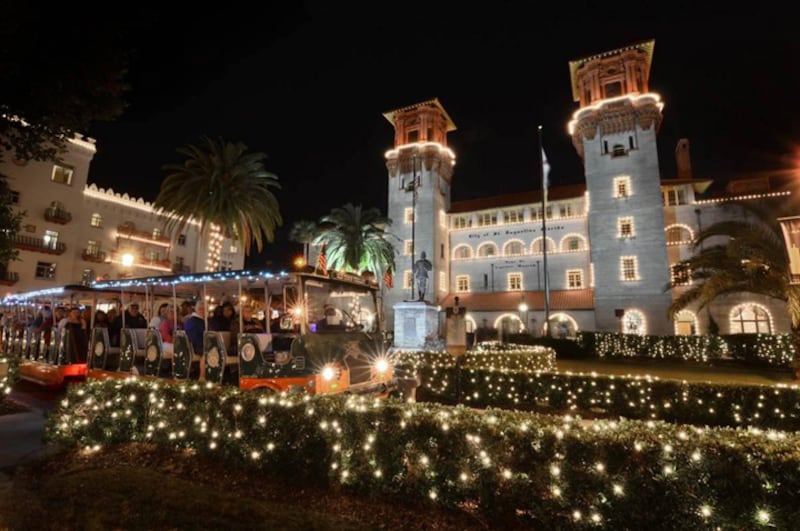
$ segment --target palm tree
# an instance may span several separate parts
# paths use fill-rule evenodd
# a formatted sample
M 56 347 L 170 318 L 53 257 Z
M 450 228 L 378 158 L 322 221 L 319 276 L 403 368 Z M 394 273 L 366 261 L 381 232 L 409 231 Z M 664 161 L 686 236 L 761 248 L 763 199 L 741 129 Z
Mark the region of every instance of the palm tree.
M 787 302 L 793 329 L 797 330 L 800 323 L 800 288 L 790 284 L 790 267 L 782 233 L 775 210 L 769 210 L 744 202 L 731 203 L 732 208 L 739 208 L 746 214 L 735 219 L 718 222 L 701 231 L 693 243 L 694 255 L 678 264 L 676 272 L 691 275 L 693 284 L 675 299 L 669 310 L 669 317 L 673 319 L 679 311 L 694 303 L 698 303 L 698 310 L 706 307 L 718 297 L 733 293 L 748 292 L 763 295 Z M 705 247 L 701 245 L 710 238 L 727 238 L 727 242 Z
M 318 234 L 320 230 L 318 226 L 315 222 L 307 220 L 301 220 L 294 223 L 289 232 L 289 240 L 294 242 L 303 244 L 304 248 L 304 260 L 307 265 L 309 261 L 309 246 Z
M 263 162 L 266 157 L 262 152 L 246 153 L 247 147 L 241 142 L 229 142 L 220 138 L 216 140 L 205 137 L 203 146 L 187 145 L 176 150 L 187 159 L 181 164 L 167 164 L 162 167 L 167 173 L 153 206 L 162 210 L 167 219 L 167 230 L 177 229 L 180 233 L 192 219 L 199 221 L 201 235 L 206 235 L 210 226 L 216 226 L 223 236 L 239 242 L 248 254 L 251 242 L 255 241 L 258 251 L 262 251 L 264 235 L 270 243 L 274 240 L 276 227 L 283 224 L 278 203 L 271 190 L 280 188 L 277 176 L 266 171 Z
M 378 279 L 382 278 L 382 274 L 387 268 L 395 269 L 394 248 L 387 238 L 388 234 L 384 229 L 393 222 L 382 215 L 376 207 L 365 209 L 360 205 L 356 206 L 348 203 L 342 207 L 334 209 L 320 220 L 320 224 L 323 228 L 313 241 L 314 245 L 325 245 L 327 260 L 327 268 L 332 269 L 342 269 L 357 272 L 370 271 Z

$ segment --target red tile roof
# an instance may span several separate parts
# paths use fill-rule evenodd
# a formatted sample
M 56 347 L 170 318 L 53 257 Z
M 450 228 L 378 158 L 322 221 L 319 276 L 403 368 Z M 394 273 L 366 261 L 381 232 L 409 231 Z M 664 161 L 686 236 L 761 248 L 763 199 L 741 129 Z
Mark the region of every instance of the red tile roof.
M 529 310 L 544 310 L 544 291 L 506 291 L 504 292 L 476 293 L 452 293 L 445 297 L 439 304 L 443 307 L 454 306 L 454 297 L 459 296 L 459 305 L 465 307 L 469 311 L 518 311 L 519 304 L 524 301 L 527 305 Z M 593 295 L 593 289 L 583 289 L 581 290 L 558 290 L 550 292 L 550 310 L 555 311 L 578 310 L 594 310 Z

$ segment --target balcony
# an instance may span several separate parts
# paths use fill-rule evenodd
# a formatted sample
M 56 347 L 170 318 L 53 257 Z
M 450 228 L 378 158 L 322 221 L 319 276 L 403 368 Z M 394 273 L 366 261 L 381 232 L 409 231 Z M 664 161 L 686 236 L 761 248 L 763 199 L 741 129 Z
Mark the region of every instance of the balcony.
M 19 249 L 43 253 L 46 254 L 60 255 L 64 253 L 66 249 L 66 245 L 60 242 L 46 241 L 42 238 L 31 237 L 18 234 L 12 240 L 15 247 Z
M 127 225 L 119 225 L 117 228 L 117 237 L 165 247 L 170 247 L 171 243 L 170 237 L 162 236 L 153 237 L 153 232 L 141 231 Z
M 81 256 L 84 261 L 99 263 L 102 263 L 106 261 L 106 253 L 97 249 L 86 248 L 83 251 Z
M 180 264 L 177 263 L 172 265 L 172 272 L 176 274 L 187 274 L 191 273 L 191 269 L 188 265 Z
M 19 280 L 19 273 L 14 272 L 3 271 L 5 272 L 0 272 L 0 285 L 10 286 L 16 284 Z
M 71 214 L 65 210 L 61 208 L 54 207 L 50 207 L 45 210 L 44 216 L 47 221 L 63 225 L 69 223 L 72 219 Z

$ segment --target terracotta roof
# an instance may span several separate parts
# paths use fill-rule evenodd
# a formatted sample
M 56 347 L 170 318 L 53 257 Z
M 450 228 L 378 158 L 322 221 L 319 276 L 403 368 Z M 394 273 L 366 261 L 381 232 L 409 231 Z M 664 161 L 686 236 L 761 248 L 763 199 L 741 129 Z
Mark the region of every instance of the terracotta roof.
M 437 97 L 429 100 L 424 101 L 404 107 L 388 111 L 382 114 L 394 127 L 396 120 L 397 114 L 412 110 L 424 106 L 432 105 L 438 108 L 443 114 L 447 123 L 447 132 L 451 132 L 456 130 L 455 124 L 438 99 Z
M 445 297 L 439 304 L 443 307 L 454 306 L 454 296 L 459 296 L 459 305 L 465 307 L 469 311 L 518 311 L 519 304 L 524 301 L 527 305 L 529 310 L 544 310 L 544 291 L 506 291 L 504 292 L 476 293 L 452 293 Z M 558 290 L 550 292 L 550 311 L 581 310 L 594 310 L 593 295 L 593 289 L 584 289 L 582 290 Z
M 536 191 L 528 191 L 482 198 L 464 200 L 451 202 L 449 213 L 458 213 L 475 211 L 494 208 L 527 204 L 542 202 L 542 190 Z M 586 184 L 576 184 L 550 188 L 548 191 L 548 200 L 560 200 L 580 197 L 584 195 L 586 188 Z
M 613 50 L 608 51 L 579 59 L 573 60 L 569 62 L 570 76 L 574 102 L 580 101 L 580 95 L 577 83 L 577 70 L 587 62 L 617 54 L 629 50 L 638 50 L 644 52 L 646 56 L 646 62 L 647 70 L 644 74 L 646 78 L 649 78 L 649 71 L 652 63 L 652 59 L 655 40 L 651 39 Z

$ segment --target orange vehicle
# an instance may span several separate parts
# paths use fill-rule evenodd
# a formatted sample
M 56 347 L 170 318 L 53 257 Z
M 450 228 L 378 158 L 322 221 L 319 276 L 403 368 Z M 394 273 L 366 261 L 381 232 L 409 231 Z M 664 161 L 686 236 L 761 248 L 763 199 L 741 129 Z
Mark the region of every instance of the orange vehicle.
M 106 329 L 96 329 L 92 332 L 87 374 L 88 379 L 122 378 L 133 375 L 171 380 L 202 379 L 208 382 L 236 385 L 242 389 L 268 389 L 276 392 L 331 393 L 364 393 L 382 396 L 395 392 L 409 395 L 416 386 L 416 380 L 397 377 L 386 351 L 381 327 L 376 284 L 355 275 L 332 273 L 326 276 L 305 272 L 272 274 L 245 270 L 99 282 L 92 284 L 98 290 L 123 290 L 131 300 L 143 293 L 151 306 L 162 301 L 171 302 L 172 322 L 195 320 L 184 329 L 178 324 L 169 342 L 154 328 L 122 328 L 118 346 L 112 342 Z M 212 311 L 196 312 L 191 317 L 177 315 L 180 300 L 191 301 Z M 215 311 L 220 307 L 233 314 L 217 322 Z

